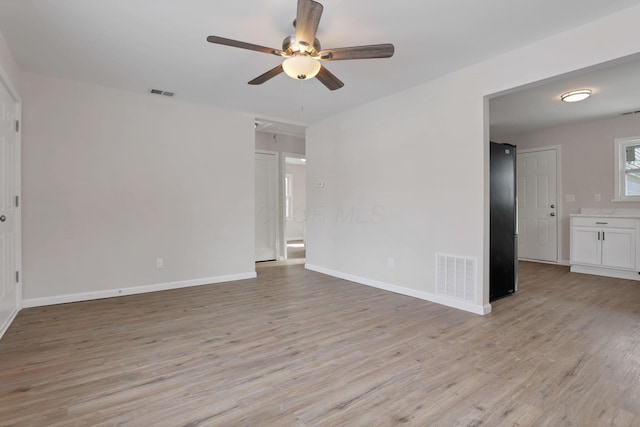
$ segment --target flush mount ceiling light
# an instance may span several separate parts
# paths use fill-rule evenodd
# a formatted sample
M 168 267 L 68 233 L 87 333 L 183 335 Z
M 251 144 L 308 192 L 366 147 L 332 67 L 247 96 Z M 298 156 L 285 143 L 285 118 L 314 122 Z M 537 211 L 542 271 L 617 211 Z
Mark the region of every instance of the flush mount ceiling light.
M 589 89 L 582 89 L 563 93 L 560 98 L 564 102 L 569 102 L 569 103 L 582 101 L 590 97 L 593 91 Z
M 282 64 L 282 68 L 287 75 L 292 78 L 302 80 L 310 79 L 316 76 L 321 69 L 321 65 L 319 61 L 307 55 L 299 54 L 285 60 Z

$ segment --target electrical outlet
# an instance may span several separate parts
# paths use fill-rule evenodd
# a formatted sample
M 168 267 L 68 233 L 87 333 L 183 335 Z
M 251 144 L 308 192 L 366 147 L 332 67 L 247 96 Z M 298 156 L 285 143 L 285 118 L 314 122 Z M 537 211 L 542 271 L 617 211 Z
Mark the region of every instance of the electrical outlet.
M 156 268 L 159 269 L 163 269 L 164 265 L 164 263 L 163 258 L 157 258 L 156 261 Z
M 395 262 L 394 258 L 390 257 L 388 257 L 387 260 L 387 267 L 390 268 L 394 268 L 395 266 Z
M 601 195 L 599 194 L 594 194 L 594 201 L 597 202 L 601 202 Z
M 575 202 L 576 200 L 576 199 L 575 195 L 571 194 L 566 194 L 565 197 L 565 201 L 568 202 Z

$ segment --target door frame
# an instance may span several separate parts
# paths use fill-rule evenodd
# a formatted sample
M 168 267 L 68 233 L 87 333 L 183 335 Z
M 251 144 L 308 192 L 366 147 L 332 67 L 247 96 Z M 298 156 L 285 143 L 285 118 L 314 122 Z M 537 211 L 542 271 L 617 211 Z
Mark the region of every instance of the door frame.
M 254 149 L 254 161 L 255 159 L 255 154 L 273 155 L 275 158 L 275 170 L 276 190 L 274 207 L 275 205 L 275 222 L 276 226 L 275 235 L 275 240 L 276 249 L 275 247 L 276 260 L 281 260 L 280 254 L 282 250 L 282 246 L 281 235 L 284 231 L 281 231 L 281 223 L 280 219 L 282 215 L 281 205 L 280 200 L 283 199 L 281 186 L 279 182 L 280 180 L 281 171 L 279 156 L 279 152 L 270 150 Z M 254 255 L 255 253 L 255 229 L 254 231 Z M 256 196 L 254 187 L 254 189 L 254 203 Z M 254 169 L 254 175 L 255 173 L 255 167 Z
M 20 277 L 16 284 L 16 311 L 10 316 L 5 325 L 0 325 L 0 338 L 2 337 L 18 313 L 23 307 L 23 292 L 22 245 L 22 223 L 21 218 L 22 206 L 21 177 L 21 151 L 22 143 L 21 139 L 23 126 L 22 115 L 22 101 L 18 92 L 0 63 L 0 83 L 7 91 L 15 103 L 16 109 L 15 114 L 19 124 L 19 128 L 16 137 L 17 151 L 16 149 L 15 168 L 16 192 L 19 202 L 16 208 L 15 222 L 16 242 L 15 240 L 16 269 L 19 273 Z
M 306 159 L 306 154 L 286 152 L 280 152 L 280 159 L 279 188 L 280 198 L 279 202 L 280 210 L 279 220 L 280 228 L 280 236 L 279 238 L 282 243 L 282 251 L 278 254 L 281 260 L 287 260 L 286 239 L 286 229 L 285 206 L 285 187 L 286 165 L 286 159 L 287 157 L 291 158 Z
M 554 145 L 552 146 L 536 147 L 534 148 L 520 149 L 516 146 L 516 156 L 521 153 L 529 153 L 545 151 L 554 151 L 556 159 L 556 197 L 557 211 L 556 222 L 557 226 L 556 247 L 556 261 L 530 260 L 535 262 L 551 264 L 569 265 L 569 260 L 561 260 L 561 237 L 563 234 L 564 228 L 562 225 L 564 201 L 561 190 L 562 188 L 562 174 L 561 151 L 561 145 Z M 519 202 L 517 200 L 516 207 L 518 213 Z M 519 233 L 518 225 L 516 229 Z M 519 221 L 515 221 L 517 225 Z

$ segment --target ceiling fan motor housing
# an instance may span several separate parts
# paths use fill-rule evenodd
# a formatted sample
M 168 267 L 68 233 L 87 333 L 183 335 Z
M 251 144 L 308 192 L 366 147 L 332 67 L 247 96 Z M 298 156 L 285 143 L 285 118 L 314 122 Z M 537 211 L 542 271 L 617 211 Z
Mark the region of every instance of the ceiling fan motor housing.
M 318 39 L 314 38 L 313 46 L 308 45 L 308 43 L 304 42 L 297 42 L 294 35 L 291 35 L 286 37 L 283 41 L 282 46 L 282 50 L 289 56 L 294 55 L 299 52 L 298 47 L 304 47 L 306 53 L 313 57 L 317 57 L 321 49 L 320 43 Z

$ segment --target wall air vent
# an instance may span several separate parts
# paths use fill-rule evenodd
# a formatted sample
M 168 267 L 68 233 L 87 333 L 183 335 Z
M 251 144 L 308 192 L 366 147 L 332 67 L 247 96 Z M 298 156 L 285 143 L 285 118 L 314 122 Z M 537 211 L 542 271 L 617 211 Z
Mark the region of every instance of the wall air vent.
M 172 97 L 176 94 L 173 92 L 165 91 L 157 89 L 150 89 L 149 92 L 150 94 L 167 96 L 168 97 Z
M 465 257 L 436 253 L 436 294 L 447 297 L 474 303 L 476 302 L 477 264 L 477 259 Z
M 638 111 L 631 111 L 622 113 L 623 116 L 636 114 L 640 113 L 640 110 L 636 110 Z

